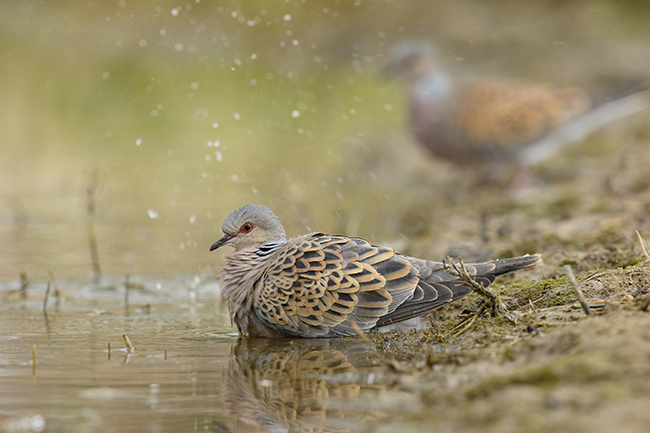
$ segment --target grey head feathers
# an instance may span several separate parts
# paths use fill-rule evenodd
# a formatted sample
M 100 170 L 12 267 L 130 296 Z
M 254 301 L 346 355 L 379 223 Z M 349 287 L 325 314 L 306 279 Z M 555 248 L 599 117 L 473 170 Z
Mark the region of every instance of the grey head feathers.
M 232 246 L 237 250 L 248 247 L 259 247 L 270 242 L 286 242 L 286 235 L 283 226 L 277 217 L 268 207 L 261 205 L 248 204 L 235 210 L 228 215 L 223 222 L 221 228 L 224 235 L 220 240 L 211 247 L 211 251 L 224 245 L 228 245 Z

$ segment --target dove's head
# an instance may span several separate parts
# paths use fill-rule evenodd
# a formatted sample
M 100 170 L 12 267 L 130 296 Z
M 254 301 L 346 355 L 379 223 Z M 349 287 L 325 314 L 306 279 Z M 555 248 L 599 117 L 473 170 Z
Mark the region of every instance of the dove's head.
M 389 62 L 383 69 L 383 73 L 392 77 L 397 76 L 401 77 L 408 82 L 417 80 L 423 77 L 438 73 L 444 73 L 442 65 L 441 65 L 435 48 L 430 44 L 426 42 L 417 40 L 408 40 L 397 44 L 393 47 Z
M 221 228 L 224 236 L 211 246 L 210 252 L 224 245 L 231 245 L 235 250 L 239 250 L 249 247 L 258 247 L 270 242 L 276 241 L 281 242 L 286 240 L 286 235 L 283 227 L 279 220 L 271 210 L 265 206 L 260 205 L 248 204 L 230 213 L 223 222 Z

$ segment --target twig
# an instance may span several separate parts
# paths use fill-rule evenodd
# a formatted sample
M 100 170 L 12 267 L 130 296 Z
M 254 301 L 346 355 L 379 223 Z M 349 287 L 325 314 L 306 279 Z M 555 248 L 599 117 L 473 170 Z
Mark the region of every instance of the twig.
M 51 283 L 48 281 L 44 299 L 43 306 L 43 311 L 45 315 L 47 314 L 46 309 L 47 311 L 47 304 L 51 287 Z
M 111 346 L 110 342 L 106 343 L 108 344 L 108 360 L 110 360 L 111 354 Z
M 578 285 L 573 273 L 570 265 L 565 265 L 565 271 L 574 290 L 577 296 L 581 306 L 584 311 L 586 315 L 590 316 L 594 315 L 590 308 L 586 301 L 582 292 Z
M 58 305 L 59 304 L 62 297 L 62 294 L 60 290 L 55 277 L 52 270 L 47 271 L 49 272 L 50 282 L 51 282 L 54 289 L 53 294 L 56 300 L 56 305 Z
M 21 285 L 19 291 L 20 295 L 23 300 L 27 299 L 27 291 L 29 284 L 28 277 L 26 271 L 21 271 L 20 274 Z
M 32 361 L 33 365 L 33 374 L 35 377 L 36 371 L 36 345 L 33 345 Z
M 487 289 L 482 285 L 474 280 L 461 259 L 457 263 L 450 257 L 448 257 L 442 261 L 444 269 L 452 275 L 461 279 L 467 286 L 469 288 L 483 297 L 490 306 L 493 316 L 504 315 L 507 311 L 507 309 L 498 296 Z
M 351 326 L 354 330 L 361 338 L 364 342 L 369 344 L 373 342 L 368 338 L 368 337 L 361 329 L 357 323 L 355 321 L 351 321 L 350 324 Z
M 650 260 L 650 253 L 647 245 L 638 230 L 635 230 L 635 232 L 638 238 L 641 245 L 642 250 L 647 259 Z
M 96 171 L 93 173 L 87 189 L 87 231 L 92 265 L 94 274 L 94 283 L 99 284 L 101 277 L 101 271 L 97 243 L 94 226 L 95 206 L 95 191 L 97 187 Z
M 126 334 L 123 334 L 123 337 L 127 348 L 127 352 L 132 353 L 136 350 L 131 343 L 131 341 L 130 340 Z

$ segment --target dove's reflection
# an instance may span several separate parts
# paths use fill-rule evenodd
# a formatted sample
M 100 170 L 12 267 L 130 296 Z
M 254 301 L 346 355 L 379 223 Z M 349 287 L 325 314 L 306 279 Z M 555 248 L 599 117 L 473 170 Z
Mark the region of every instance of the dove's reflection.
M 224 390 L 223 399 L 227 411 L 241 422 L 242 431 L 294 432 L 355 431 L 354 426 L 365 420 L 381 418 L 381 414 L 370 409 L 373 397 L 385 388 L 386 361 L 365 342 L 346 339 L 279 340 L 266 339 L 241 339 L 232 349 L 228 370 L 224 376 Z

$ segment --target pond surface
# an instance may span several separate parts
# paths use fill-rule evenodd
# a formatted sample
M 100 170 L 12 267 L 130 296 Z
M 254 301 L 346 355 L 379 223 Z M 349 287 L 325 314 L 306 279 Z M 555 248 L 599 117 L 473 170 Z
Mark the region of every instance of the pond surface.
M 185 281 L 141 281 L 142 288 L 129 290 L 129 312 L 125 308 L 123 287 L 96 288 L 92 286 L 71 288 L 65 282 L 65 297 L 58 306 L 53 299 L 44 316 L 41 300 L 21 300 L 17 293 L 2 292 L 6 297 L 0 306 L 0 430 L 9 432 L 50 431 L 54 432 L 133 431 L 165 432 L 178 431 L 364 431 L 391 414 L 405 416 L 404 405 L 418 411 L 420 404 L 415 396 L 389 389 L 395 380 L 382 357 L 368 344 L 359 339 L 295 340 L 239 339 L 229 325 L 227 312 L 217 299 L 218 285 L 200 284 L 189 279 Z M 123 334 L 127 335 L 135 351 L 126 347 Z

